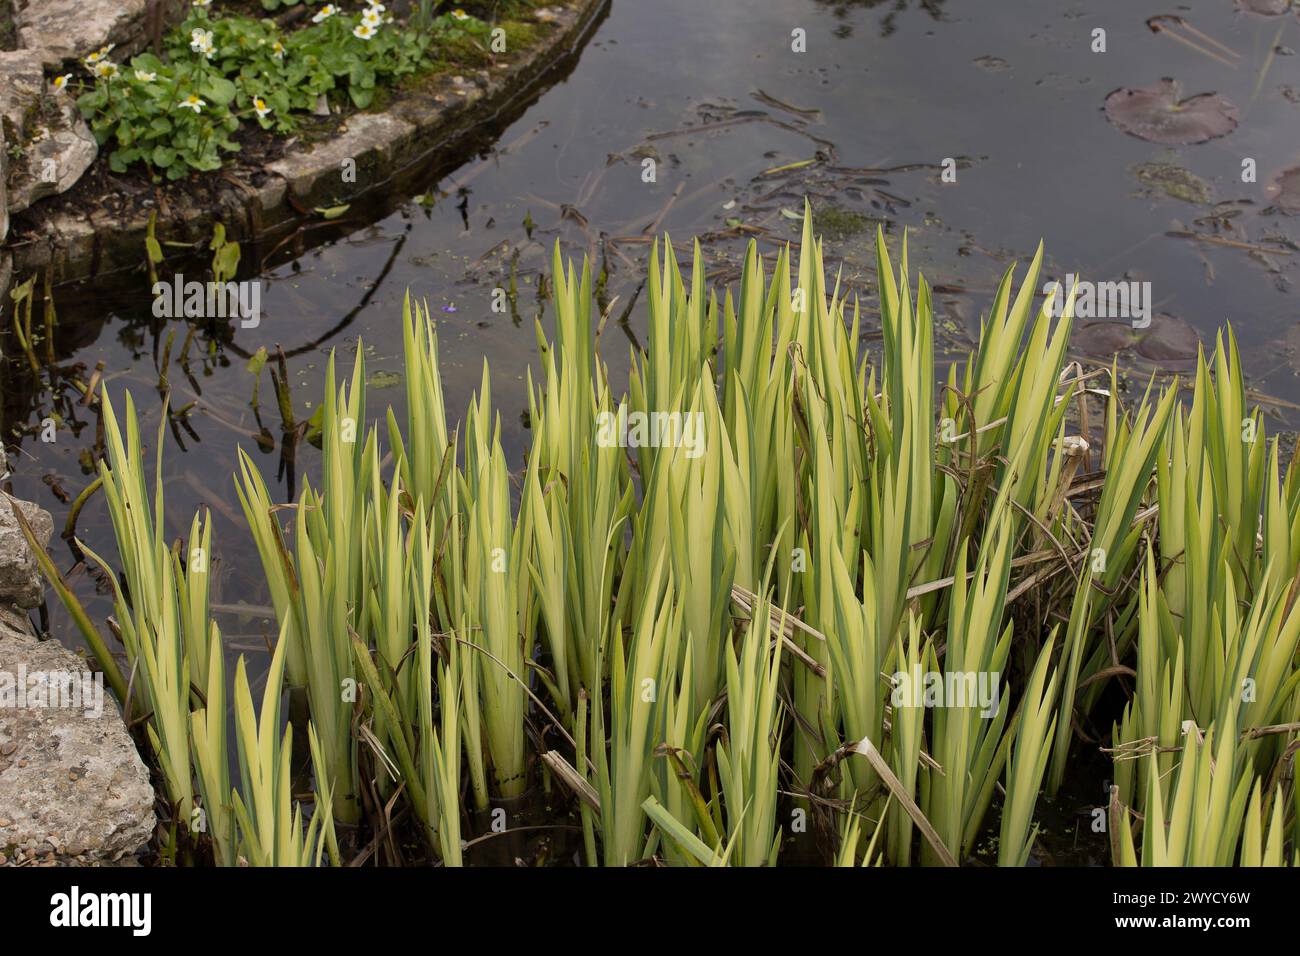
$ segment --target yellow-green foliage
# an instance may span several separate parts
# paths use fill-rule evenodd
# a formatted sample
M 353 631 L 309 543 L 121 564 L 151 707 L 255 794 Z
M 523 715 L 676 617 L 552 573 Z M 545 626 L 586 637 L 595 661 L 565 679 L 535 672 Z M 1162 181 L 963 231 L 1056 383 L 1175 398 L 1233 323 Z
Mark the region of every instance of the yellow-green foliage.
M 191 683 L 220 709 L 224 676 L 201 571 L 157 540 L 162 497 L 149 509 L 132 408 L 124 441 L 105 402 L 111 466 L 102 470 L 127 584 L 116 610 L 170 800 L 186 809 L 198 779 L 218 860 L 278 863 L 333 855 L 332 819 L 375 827 L 362 794 L 404 804 L 432 854 L 456 866 L 479 811 L 543 785 L 552 802 L 577 801 L 587 864 L 627 865 L 651 856 L 679 865 L 772 865 L 790 840 L 814 828 L 838 846 L 835 863 L 958 864 L 996 838 L 998 863 L 1023 866 L 1035 848 L 1037 796 L 1064 784 L 1079 752 L 1076 729 L 1115 718 L 1098 701 L 1128 698 L 1106 744 L 1116 758 L 1107 847 L 1118 864 L 1274 864 L 1295 859 L 1300 828 L 1293 762 L 1300 712 L 1295 595 L 1300 563 L 1300 477 L 1281 473 L 1258 412 L 1249 411 L 1232 333 L 1198 364 L 1190 406 L 1153 384 L 1131 410 L 1118 401 L 1114 369 L 1089 372 L 1066 358 L 1073 305 L 1035 307 L 1041 249 L 1018 287 L 1007 269 L 972 355 L 942 374 L 933 367 L 931 290 L 910 276 L 905 240 L 896 267 L 878 232 L 880 356 L 865 351 L 862 334 L 875 315 L 828 282 L 809 215 L 797 258 L 779 250 L 772 271 L 751 244 L 737 290 L 710 290 L 698 246 L 687 277 L 666 240 L 649 258 L 647 348 L 633 353 L 627 392 L 619 397 L 597 348 L 590 268 L 554 263 L 552 336 L 539 322 L 540 379 L 528 381 L 531 445 L 523 462 L 506 461 L 487 366 L 465 417 L 448 419 L 429 311 L 409 302 L 403 312 L 407 422 L 385 415 L 387 451 L 366 411 L 361 351 L 349 386 L 327 374 L 319 490 L 306 480 L 292 508 L 277 510 L 251 459 L 243 456 L 237 486 L 282 630 L 257 727 L 240 666 L 235 679 L 240 788 L 223 771 L 224 726 L 195 705 Z M 318 808 L 305 833 L 283 783 L 289 736 L 275 726 L 281 668 L 310 704 Z M 899 676 L 927 671 L 955 684 L 978 674 L 998 703 L 909 700 Z M 611 420 L 656 415 L 677 423 L 665 441 L 622 448 Z M 189 554 L 213 548 L 206 523 L 195 520 Z

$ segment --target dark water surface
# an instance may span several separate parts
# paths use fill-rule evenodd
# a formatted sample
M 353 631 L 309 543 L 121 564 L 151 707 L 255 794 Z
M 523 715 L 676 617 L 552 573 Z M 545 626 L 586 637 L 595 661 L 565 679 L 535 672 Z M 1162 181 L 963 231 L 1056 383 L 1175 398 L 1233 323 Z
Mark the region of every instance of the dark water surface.
M 495 145 L 429 184 L 421 199 L 264 272 L 261 327 L 236 330 L 204 368 L 197 339 L 189 357 L 197 394 L 177 361 L 186 326 L 178 320 L 169 371 L 174 407 L 197 401 L 182 448 L 169 436 L 165 466 L 169 537 L 186 533 L 193 509 L 206 504 L 215 511 L 213 601 L 264 605 L 268 598 L 232 487 L 238 445 L 250 450 L 272 482 L 280 450 L 257 451 L 246 355 L 281 344 L 287 351 L 297 415 L 307 417 L 320 401 L 327 352 L 337 348 L 344 370 L 363 339 L 370 374 L 372 415 L 391 403 L 404 421 L 400 320 L 404 293 L 427 299 L 439 319 L 448 412 L 459 418 L 488 358 L 508 456 L 518 465 L 524 445 L 525 369 L 536 360 L 533 320 L 545 310 L 536 290 L 556 239 L 567 256 L 591 255 L 608 267 L 608 295 L 619 295 L 601 345 L 617 381 L 626 373 L 629 345 L 644 332 L 644 301 L 638 299 L 624 325 L 616 322 L 636 291 L 655 225 L 678 240 L 728 230 L 728 219 L 759 229 L 765 254 L 799 235 L 803 195 L 810 195 L 847 282 L 870 302 L 874 289 L 874 222 L 911 237 L 911 261 L 934 284 L 945 352 L 955 354 L 973 341 L 1001 270 L 1047 241 L 1047 277 L 1150 281 L 1155 312 L 1182 318 L 1205 337 L 1231 319 L 1255 390 L 1275 397 L 1273 428 L 1297 428 L 1300 388 L 1290 342 L 1300 345 L 1294 289 L 1300 221 L 1271 210 L 1267 182 L 1300 161 L 1300 19 L 1239 13 L 1232 0 L 1164 4 L 1155 0 L 934 0 L 926 3 L 829 3 L 812 0 L 616 0 L 574 68 L 502 131 Z M 138 276 L 133 295 L 97 289 L 70 291 L 60 306 L 60 362 L 104 363 L 114 398 L 130 387 L 152 436 L 159 416 L 158 369 L 169 324 L 152 318 L 147 278 Z M 1184 97 L 1215 90 L 1236 102 L 1241 122 L 1231 135 L 1199 145 L 1166 148 L 1123 134 L 1106 120 L 1102 101 L 1117 86 L 1149 86 L 1163 77 L 1179 79 Z M 43 503 L 61 528 L 68 511 L 53 489 L 75 495 L 90 481 L 80 462 L 94 442 L 94 418 L 81 409 L 86 428 L 60 431 L 55 445 L 5 434 L 14 494 Z M 1147 17 L 1174 13 L 1236 53 L 1221 61 L 1146 26 Z M 231 652 L 262 650 L 270 628 L 262 617 L 222 612 Z M 97 496 L 82 514 L 76 533 L 102 555 L 114 553 L 104 502 Z M 731 236 L 705 243 L 711 278 L 731 282 L 745 241 Z M 38 423 L 50 406 L 10 392 L 5 424 Z M 507 285 L 513 270 L 518 285 L 518 315 L 491 312 L 492 288 Z M 97 621 L 110 612 L 110 601 L 81 573 L 73 581 Z M 1183 198 L 1142 180 L 1135 168 L 1154 162 Z M 278 439 L 278 420 L 265 371 L 261 388 L 264 421 Z M 304 445 L 297 455 L 297 474 L 317 475 L 318 452 Z M 72 639 L 64 613 L 51 607 L 53 633 Z M 958 160 L 957 183 L 941 182 L 940 163 Z M 1259 182 L 1241 182 L 1242 160 L 1255 159 Z M 1169 232 L 1197 232 L 1238 245 L 1202 243 Z M 807 30 L 807 53 L 791 52 L 794 28 Z M 656 183 L 642 182 L 643 159 L 657 160 Z M 1106 30 L 1107 53 L 1089 49 L 1096 28 Z M 1149 374 L 1150 360 L 1128 356 L 1133 373 Z M 790 172 L 765 171 L 816 157 L 817 162 Z M 272 490 L 286 501 L 295 493 L 284 478 Z M 56 540 L 54 554 L 65 568 L 72 557 Z

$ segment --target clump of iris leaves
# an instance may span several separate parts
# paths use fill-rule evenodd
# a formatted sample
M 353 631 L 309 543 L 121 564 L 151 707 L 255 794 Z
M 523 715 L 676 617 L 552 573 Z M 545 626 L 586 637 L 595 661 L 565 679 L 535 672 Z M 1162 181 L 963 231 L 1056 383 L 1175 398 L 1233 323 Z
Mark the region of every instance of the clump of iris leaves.
M 364 110 L 372 104 L 377 90 L 429 66 L 436 46 L 468 39 L 486 46 L 490 25 L 457 9 L 439 13 L 436 4 L 423 3 L 407 22 L 401 22 L 376 1 L 346 10 L 339 4 L 317 4 L 305 27 L 286 33 L 273 20 L 222 14 L 213 1 L 194 3 L 185 21 L 164 36 L 162 57 L 146 51 L 119 65 L 110 59 L 111 46 L 89 55 L 82 63 L 91 76 L 77 101 L 101 147 L 110 146 L 109 166 L 117 174 L 142 163 L 155 181 L 178 179 L 192 172 L 220 169 L 224 154 L 240 151 L 232 136 L 247 122 L 284 135 L 296 129 L 300 115 L 315 109 L 323 96 Z M 73 79 L 68 75 L 55 80 L 56 90 L 66 91 Z M 264 7 L 293 6 L 274 0 L 263 0 Z
M 710 287 L 699 243 L 686 269 L 666 237 L 649 251 L 646 348 L 636 345 L 622 396 L 610 384 L 590 263 L 568 264 L 554 246 L 548 327 L 534 326 L 544 372 L 528 375 L 528 446 L 522 469 L 507 455 L 488 362 L 464 413 L 449 411 L 433 314 L 408 296 L 401 317 L 405 421 L 369 396 L 364 344 L 346 381 L 325 363 L 320 466 L 286 511 L 251 455 L 241 451 L 234 488 L 265 579 L 267 629 L 277 634 L 258 711 L 243 655 L 227 681 L 227 649 L 209 590 L 221 551 L 211 513 L 193 512 L 184 543 L 164 499 L 165 404 L 150 442 L 131 396 L 99 389 L 105 451 L 97 470 L 117 549 L 108 559 L 77 543 L 113 588 L 114 627 L 102 633 L 16 509 L 33 554 L 125 711 L 138 715 L 161 786 L 158 862 L 269 866 L 481 863 L 497 859 L 596 865 L 765 866 L 815 859 L 841 866 L 1027 865 L 1068 845 L 1121 866 L 1300 866 L 1300 609 L 1300 468 L 1251 401 L 1231 327 L 1198 352 L 1189 388 L 1173 381 L 1124 396 L 1116 366 L 1089 370 L 1068 358 L 1077 290 L 1039 302 L 1044 256 L 1040 245 L 1016 289 L 1013 267 L 1000 279 L 973 351 L 944 370 L 935 362 L 932 288 L 876 233 L 879 308 L 870 315 L 830 275 L 806 203 L 797 258 L 787 246 L 766 262 L 751 240 L 736 291 Z M 502 806 L 563 834 L 542 845 L 498 833 Z M 682 421 L 660 440 L 608 432 L 610 420 L 650 422 Z M 1102 825 L 1051 833 L 1042 798 Z M 1114 781 L 1086 804 L 1097 747 L 1111 757 Z M 305 736 L 311 763 L 310 811 L 293 768 Z M 880 322 L 881 359 L 865 351 L 862 329 Z M 307 705 L 286 723 L 285 687 Z

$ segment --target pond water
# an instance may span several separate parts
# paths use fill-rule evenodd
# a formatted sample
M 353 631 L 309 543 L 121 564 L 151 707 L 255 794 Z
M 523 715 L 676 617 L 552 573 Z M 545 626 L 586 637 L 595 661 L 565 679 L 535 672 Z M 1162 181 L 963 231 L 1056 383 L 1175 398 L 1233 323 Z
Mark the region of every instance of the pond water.
M 169 536 L 185 534 L 193 509 L 207 504 L 215 513 L 213 600 L 223 606 L 264 605 L 268 598 L 232 487 L 238 445 L 250 450 L 272 483 L 281 449 L 258 450 L 248 355 L 284 346 L 298 416 L 306 418 L 320 401 L 327 352 L 337 348 L 345 370 L 362 340 L 372 381 L 371 412 L 391 403 L 404 420 L 400 320 L 404 294 L 426 299 L 438 317 L 448 412 L 460 416 L 488 359 L 508 456 L 518 465 L 525 445 L 525 369 L 537 363 L 533 321 L 546 310 L 537 288 L 557 239 L 567 257 L 591 256 L 608 270 L 608 297 L 618 296 L 602 344 L 616 381 L 626 374 L 629 347 L 644 331 L 644 301 L 634 301 L 653 232 L 667 230 L 679 242 L 704 233 L 711 278 L 731 282 L 749 229 L 766 254 L 799 235 L 803 196 L 809 195 L 846 282 L 873 308 L 875 222 L 896 238 L 908 229 L 912 261 L 935 287 L 944 353 L 956 355 L 973 341 L 1002 269 L 1047 242 L 1046 277 L 1149 282 L 1156 326 L 1210 338 L 1227 319 L 1236 327 L 1253 389 L 1272 397 L 1270 428 L 1294 429 L 1300 393 L 1295 277 L 1300 221 L 1271 208 L 1268 181 L 1300 158 L 1300 18 L 1242 13 L 1232 0 L 1199 0 L 1175 5 L 1149 0 L 946 0 L 835 3 L 818 0 L 614 0 L 588 46 L 539 97 L 453 164 L 431 170 L 419 194 L 369 221 L 350 220 L 317 246 L 251 266 L 263 283 L 261 324 L 211 344 L 197 336 L 181 366 L 185 324 L 153 319 L 147 278 L 58 292 L 60 363 L 102 364 L 115 397 L 130 387 L 152 436 L 162 407 L 157 385 L 169 331 L 176 333 L 167 368 L 175 406 L 196 402 L 186 428 L 173 430 L 164 452 Z M 1239 124 L 1231 134 L 1195 146 L 1162 146 L 1126 134 L 1108 122 L 1102 103 L 1116 87 L 1149 87 L 1164 77 L 1178 79 L 1184 97 L 1216 90 L 1237 105 Z M 60 432 L 55 444 L 6 435 L 13 493 L 43 503 L 61 528 L 69 509 L 57 493 L 75 496 L 90 479 L 82 464 L 94 442 L 93 416 L 80 409 L 81 430 Z M 232 653 L 263 651 L 270 629 L 264 618 L 226 609 L 221 622 Z M 53 406 L 51 397 L 13 384 L 5 393 L 7 425 L 36 425 Z M 103 501 L 96 496 L 82 513 L 76 533 L 103 555 L 114 550 Z M 272 492 L 289 501 L 302 474 L 316 475 L 319 453 L 304 444 Z M 110 612 L 110 602 L 85 572 L 72 579 L 96 620 Z M 514 273 L 518 314 L 493 313 L 491 293 Z M 270 383 L 262 372 L 262 416 L 279 441 Z M 1163 13 L 1184 18 L 1178 31 L 1153 31 L 1145 21 Z M 1154 368 L 1150 357 L 1128 354 L 1126 364 L 1141 379 Z M 72 639 L 63 610 L 51 606 L 52 631 Z M 1182 346 L 1164 351 L 1164 366 L 1186 370 Z M 795 28 L 806 30 L 806 53 L 790 49 Z M 1258 181 L 1242 182 L 1244 159 L 1254 159 Z M 944 182 L 943 162 L 956 159 L 956 182 Z M 1091 50 L 1096 29 L 1105 30 L 1106 53 Z M 656 161 L 655 182 L 643 182 L 644 159 Z M 53 552 L 65 569 L 73 558 L 57 541 Z M 1098 349 L 1080 328 L 1078 349 Z

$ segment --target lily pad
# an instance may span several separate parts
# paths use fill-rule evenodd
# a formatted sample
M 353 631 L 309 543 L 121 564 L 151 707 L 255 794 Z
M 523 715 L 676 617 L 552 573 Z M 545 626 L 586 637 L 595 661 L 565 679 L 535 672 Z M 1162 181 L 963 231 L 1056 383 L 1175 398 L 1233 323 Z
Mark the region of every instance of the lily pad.
M 1208 183 L 1188 170 L 1174 163 L 1154 161 L 1140 164 L 1132 169 L 1136 177 L 1150 191 L 1162 193 L 1172 198 L 1195 204 L 1209 204 L 1212 200 L 1212 190 Z
M 1084 322 L 1076 326 L 1073 336 L 1075 348 L 1084 355 L 1101 358 L 1109 358 L 1119 352 L 1131 349 L 1142 357 L 1155 362 L 1184 362 L 1195 358 L 1200 344 L 1199 334 L 1182 318 L 1162 313 L 1154 316 L 1148 328 L 1135 328 L 1128 322 Z
M 1166 78 L 1148 88 L 1119 88 L 1106 97 L 1104 108 L 1108 120 L 1124 132 L 1146 141 L 1170 145 L 1182 145 L 1200 143 L 1226 135 L 1236 128 L 1238 121 L 1238 109 L 1229 99 L 1217 93 L 1205 93 L 1179 100 L 1180 88 L 1176 80 Z
M 1160 362 L 1177 362 L 1190 361 L 1196 357 L 1200 344 L 1200 337 L 1193 327 L 1183 318 L 1162 313 L 1154 316 L 1150 326 L 1143 330 L 1136 330 L 1142 335 L 1136 346 L 1137 353 L 1150 360 Z
M 1275 16 L 1287 13 L 1292 7 L 1292 0 L 1236 0 L 1236 7 L 1239 11 L 1252 13 L 1267 16 Z
M 1138 342 L 1140 335 L 1130 324 L 1117 322 L 1084 322 L 1075 326 L 1073 334 L 1075 347 L 1085 355 L 1108 358 L 1118 352 L 1131 348 Z
M 1268 193 L 1278 208 L 1283 212 L 1290 215 L 1300 215 L 1300 165 L 1282 172 L 1271 182 L 1268 188 Z

